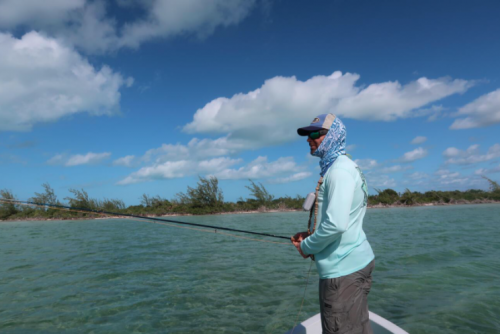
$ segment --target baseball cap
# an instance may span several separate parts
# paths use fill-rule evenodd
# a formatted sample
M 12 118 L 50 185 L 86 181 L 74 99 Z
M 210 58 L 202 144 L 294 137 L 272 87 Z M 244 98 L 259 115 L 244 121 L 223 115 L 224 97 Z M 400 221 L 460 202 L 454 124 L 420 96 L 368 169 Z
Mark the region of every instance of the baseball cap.
M 324 129 L 328 130 L 331 128 L 332 124 L 336 117 L 335 115 L 331 114 L 321 114 L 314 118 L 310 125 L 308 126 L 297 129 L 297 133 L 301 136 L 305 136 L 309 135 L 309 133 L 317 131 Z

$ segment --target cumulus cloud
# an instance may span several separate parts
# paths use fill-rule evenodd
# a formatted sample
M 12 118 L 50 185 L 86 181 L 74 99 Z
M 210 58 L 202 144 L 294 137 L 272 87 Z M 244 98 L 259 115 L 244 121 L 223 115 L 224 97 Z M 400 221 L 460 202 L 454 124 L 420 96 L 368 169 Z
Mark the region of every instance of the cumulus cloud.
M 412 116 L 412 110 L 453 94 L 465 92 L 474 83 L 464 80 L 452 80 L 448 78 L 430 79 L 422 78 L 404 85 L 397 82 L 388 82 L 372 84 L 364 88 L 355 85 L 360 75 L 336 71 L 330 76 L 315 76 L 303 82 L 294 77 L 275 77 L 266 81 L 260 88 L 250 92 L 237 94 L 229 98 L 220 97 L 209 102 L 202 108 L 196 111 L 192 122 L 184 126 L 184 132 L 195 133 L 229 134 L 230 138 L 251 141 L 261 146 L 287 142 L 297 139 L 295 129 L 309 123 L 316 115 L 324 113 L 334 113 L 342 117 L 365 120 L 389 121 Z
M 478 175 L 486 175 L 495 173 L 499 173 L 500 171 L 500 165 L 497 166 L 492 168 L 487 169 L 483 168 L 481 168 L 475 171 L 475 174 Z
M 171 0 L 158 0 L 154 1 L 150 1 L 147 9 L 148 13 L 146 18 L 137 22 L 128 23 L 124 26 L 120 42 L 120 46 L 137 47 L 143 42 L 154 38 L 163 37 L 163 38 L 181 34 L 194 33 L 202 37 L 212 34 L 218 26 L 225 27 L 237 24 L 246 17 L 255 4 L 255 0 L 234 0 L 230 1 L 222 0 L 214 0 L 210 1 L 200 0 L 185 0 L 181 1 Z
M 447 148 L 443 153 L 444 156 L 448 158 L 456 157 L 460 155 L 465 152 L 458 149 L 454 147 L 449 147 L 451 148 Z M 469 153 L 468 154 L 475 152 L 479 147 L 480 146 L 476 144 L 469 147 L 465 153 Z
M 409 175 L 409 177 L 410 179 L 415 180 L 419 180 L 424 179 L 429 177 L 428 174 L 421 172 L 415 172 Z
M 83 112 L 93 115 L 111 115 L 119 110 L 120 94 L 120 87 L 132 85 L 132 79 L 124 79 L 121 74 L 113 72 L 107 65 L 98 70 L 71 48 L 66 46 L 59 41 L 45 36 L 36 32 L 31 32 L 18 39 L 9 34 L 0 33 L 0 131 L 23 131 L 30 130 L 35 123 L 55 121 L 62 117 Z
M 78 49 L 90 54 L 101 54 L 119 49 L 120 39 L 116 26 L 117 26 L 116 20 L 107 16 L 105 2 L 96 2 L 86 1 L 85 6 L 78 10 L 71 12 L 66 21 L 62 22 L 59 26 L 42 27 L 44 31 L 47 31 L 73 45 Z
M 374 168 L 378 166 L 378 164 L 376 160 L 372 159 L 357 159 L 353 161 L 363 170 L 369 170 Z
M 269 183 L 286 183 L 298 181 L 309 177 L 313 174 L 309 172 L 298 172 L 300 173 L 296 173 L 288 177 L 278 178 L 270 180 Z
M 84 8 L 85 0 L 25 0 L 21 1 L 17 0 L 2 0 L 0 3 L 0 28 L 15 28 L 24 25 L 32 25 L 38 28 L 43 27 L 60 24 L 67 20 L 69 13 L 78 9 Z
M 295 181 L 310 176 L 305 173 L 300 174 L 301 167 L 297 165 L 292 157 L 283 157 L 269 163 L 268 157 L 260 156 L 248 164 L 238 168 L 231 168 L 232 166 L 243 163 L 243 159 L 234 159 L 227 157 L 221 157 L 196 161 L 187 159 L 174 161 L 156 162 L 151 166 L 143 167 L 117 183 L 123 185 L 154 180 L 178 178 L 199 174 L 215 176 L 220 179 L 254 179 L 269 178 L 294 173 L 293 175 L 282 179 L 288 178 L 287 182 Z
M 463 176 L 458 172 L 452 172 L 448 170 L 440 170 L 436 172 L 436 175 L 438 175 L 438 180 L 436 181 L 442 185 L 466 185 L 471 183 L 471 179 L 469 177 Z
M 203 139 L 193 138 L 185 145 L 179 143 L 175 144 L 163 144 L 159 147 L 154 149 L 148 150 L 141 159 L 142 161 L 146 162 L 153 161 L 160 162 L 185 159 L 189 156 L 196 159 L 202 159 L 204 158 L 235 154 L 245 150 L 256 148 L 255 144 L 249 141 L 233 139 L 229 139 L 229 135 L 214 139 Z
M 368 186 L 376 188 L 393 188 L 397 185 L 395 180 L 386 175 L 377 174 L 371 173 L 367 173 L 366 176 Z
M 74 155 L 69 156 L 65 154 L 59 154 L 51 158 L 47 163 L 53 165 L 63 165 L 67 167 L 82 165 L 91 165 L 98 164 L 102 162 L 110 157 L 111 153 L 107 152 L 101 153 L 96 153 L 90 152 L 84 155 L 80 154 Z
M 207 160 L 196 161 L 188 160 L 168 161 L 160 163 L 156 163 L 150 166 L 140 168 L 138 171 L 131 174 L 117 183 L 120 185 L 124 185 L 148 181 L 166 179 L 179 178 L 192 175 L 201 174 L 214 174 L 231 166 L 242 162 L 242 159 L 233 159 L 225 157 L 220 157 Z
M 446 115 L 442 112 L 448 109 L 440 105 L 431 105 L 433 106 L 418 109 L 413 112 L 413 116 L 418 117 L 428 116 L 427 120 L 430 122 L 436 121 L 436 120 L 445 116 Z
M 234 0 L 230 1 L 222 0 L 149 0 L 145 1 L 125 0 L 118 0 L 117 4 L 125 11 L 144 14 L 137 19 L 130 21 L 120 21 L 116 18 L 110 16 L 106 7 L 106 2 L 86 0 L 25 0 L 21 1 L 13 0 L 2 0 L 0 4 L 0 28 L 7 29 L 15 29 L 21 27 L 44 31 L 72 43 L 79 48 L 90 53 L 99 53 L 117 50 L 122 47 L 129 47 L 136 48 L 146 41 L 159 38 L 166 38 L 181 35 L 194 35 L 200 37 L 205 37 L 211 34 L 219 27 L 226 27 L 237 24 L 247 17 L 256 4 L 256 0 Z
M 337 108 L 337 113 L 351 118 L 365 120 L 377 120 L 390 121 L 411 116 L 411 111 L 448 96 L 458 93 L 463 93 L 475 83 L 464 80 L 452 80 L 448 78 L 430 79 L 423 77 L 402 86 L 398 81 L 372 84 L 360 91 L 355 95 L 341 100 Z
M 187 145 L 179 144 L 164 144 L 157 148 L 148 150 L 143 156 L 137 157 L 132 155 L 123 157 L 114 161 L 114 165 L 131 167 L 143 164 L 142 168 L 126 177 L 118 183 L 122 185 L 160 179 L 166 179 L 177 178 L 199 174 L 216 176 L 220 179 L 239 179 L 250 178 L 254 179 L 269 178 L 277 178 L 271 182 L 280 183 L 296 181 L 311 175 L 303 171 L 304 167 L 297 165 L 292 157 L 283 157 L 269 163 L 268 157 L 259 157 L 247 164 L 237 168 L 230 168 L 243 163 L 243 159 L 231 158 L 235 154 L 252 147 L 243 141 L 231 140 L 226 136 L 214 139 L 203 139 L 193 138 Z
M 415 161 L 423 158 L 427 156 L 429 152 L 425 149 L 421 147 L 418 148 L 409 152 L 407 152 L 398 160 L 401 162 L 406 163 Z
M 117 159 L 113 161 L 113 165 L 117 166 L 132 167 L 136 166 L 138 163 L 138 159 L 133 155 L 127 155 L 127 156 Z
M 413 168 L 412 166 L 406 165 L 408 166 L 395 165 L 394 166 L 386 167 L 380 169 L 380 172 L 385 174 L 389 173 L 393 173 L 405 171 Z
M 42 1 L 34 0 L 19 1 L 13 0 L 3 0 L 0 4 L 0 29 L 13 30 L 20 27 L 43 32 L 64 40 L 68 44 L 91 53 L 100 53 L 117 49 L 119 42 L 116 27 L 116 20 L 107 17 L 105 2 L 84 0 L 46 0 Z
M 458 113 L 455 116 L 461 117 L 466 116 L 465 118 L 460 118 L 454 121 L 450 128 L 451 129 L 464 129 L 484 127 L 500 123 L 500 89 L 495 90 L 478 98 L 472 102 L 459 109 Z
M 355 150 L 357 146 L 356 144 L 350 144 L 352 145 L 347 145 L 346 147 L 346 151 L 347 153 L 351 152 Z
M 260 156 L 245 166 L 235 169 L 225 169 L 213 175 L 221 179 L 254 179 L 267 178 L 285 174 L 286 173 L 295 172 L 299 170 L 299 166 L 297 165 L 292 157 L 282 157 L 272 162 L 268 162 L 268 158 L 264 156 Z
M 423 136 L 418 136 L 414 138 L 411 142 L 411 144 L 418 145 L 423 143 L 427 141 L 427 138 Z
M 495 144 L 489 148 L 486 154 L 482 154 L 479 149 L 479 145 L 475 144 L 470 146 L 467 150 L 461 150 L 454 147 L 447 148 L 443 153 L 443 155 L 446 159 L 446 164 L 451 164 L 468 165 L 487 161 L 495 159 L 500 157 L 500 144 Z

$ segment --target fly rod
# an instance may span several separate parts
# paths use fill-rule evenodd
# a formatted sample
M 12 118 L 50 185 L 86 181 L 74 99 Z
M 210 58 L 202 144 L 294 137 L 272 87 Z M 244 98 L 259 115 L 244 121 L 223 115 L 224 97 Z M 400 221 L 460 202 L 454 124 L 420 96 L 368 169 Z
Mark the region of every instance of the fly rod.
M 72 207 L 56 204 L 37 203 L 33 202 L 25 201 L 0 199 L 0 202 L 23 205 L 44 206 L 50 208 L 60 209 L 75 210 L 91 213 L 125 217 L 155 221 L 173 223 L 181 225 L 186 225 L 211 229 L 235 232 L 256 235 L 273 238 L 290 240 L 290 237 L 282 236 L 271 234 L 235 229 L 224 227 L 193 223 L 174 220 L 151 217 L 122 213 L 111 212 L 84 208 Z

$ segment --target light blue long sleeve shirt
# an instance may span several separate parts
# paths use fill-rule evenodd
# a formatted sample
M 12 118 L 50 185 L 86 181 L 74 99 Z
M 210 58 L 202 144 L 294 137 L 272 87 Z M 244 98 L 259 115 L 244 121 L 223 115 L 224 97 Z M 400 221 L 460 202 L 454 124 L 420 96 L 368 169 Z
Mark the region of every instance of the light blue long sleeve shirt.
M 318 205 L 319 203 L 316 231 L 302 242 L 300 246 L 304 254 L 314 254 L 317 268 L 320 278 L 334 278 L 348 275 L 365 267 L 374 259 L 374 254 L 363 230 L 363 219 L 366 213 L 368 192 L 365 179 L 359 167 L 350 159 L 346 155 L 341 155 L 326 172 L 318 193 Z

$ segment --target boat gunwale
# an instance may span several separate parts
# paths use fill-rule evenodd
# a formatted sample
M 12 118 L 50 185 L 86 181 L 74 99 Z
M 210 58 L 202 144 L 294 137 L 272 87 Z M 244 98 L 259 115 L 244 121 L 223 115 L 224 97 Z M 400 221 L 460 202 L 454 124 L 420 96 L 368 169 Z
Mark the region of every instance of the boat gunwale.
M 410 334 L 398 326 L 386 319 L 370 311 L 369 312 L 369 320 L 374 323 L 387 330 L 393 334 Z M 301 330 L 305 330 L 305 332 L 298 331 L 294 334 L 308 333 L 307 329 L 310 329 L 319 326 L 321 329 L 321 316 L 319 313 L 302 322 L 294 328 L 296 329 L 299 325 Z M 293 328 L 285 334 L 289 334 L 294 333 Z

